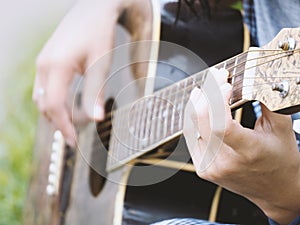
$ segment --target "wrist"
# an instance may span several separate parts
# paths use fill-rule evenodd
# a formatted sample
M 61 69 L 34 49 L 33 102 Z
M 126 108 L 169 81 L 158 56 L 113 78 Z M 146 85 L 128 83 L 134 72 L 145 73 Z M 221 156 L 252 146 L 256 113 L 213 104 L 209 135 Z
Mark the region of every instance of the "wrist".
M 281 225 L 288 225 L 296 218 L 300 215 L 300 170 L 298 169 L 299 172 L 294 174 L 294 179 L 276 185 L 282 187 L 277 189 L 276 193 L 273 194 L 271 198 L 269 198 L 259 201 L 257 201 L 258 205 L 264 212 L 267 216 Z
M 249 199 L 259 206 L 268 217 L 276 222 L 281 225 L 288 225 L 296 218 L 300 215 L 300 160 L 298 163 L 294 163 L 293 169 L 290 168 L 288 169 L 289 173 L 285 173 L 285 168 L 282 168 L 280 177 L 282 178 L 272 184 L 273 188 L 269 189 L 269 191 L 263 194 L 256 197 L 252 195 Z M 291 162 L 289 166 L 291 166 Z
M 300 214 L 298 217 L 294 219 L 291 223 L 288 224 L 290 225 L 299 225 L 300 223 Z M 276 222 L 270 219 L 269 220 L 269 224 L 272 225 L 281 225 Z
M 299 218 L 300 212 L 289 211 L 281 210 L 276 210 L 278 211 L 273 211 L 271 212 L 267 215 L 270 219 L 270 224 L 273 225 L 292 225 L 296 224 L 298 225 L 298 223 L 295 223 L 296 220 L 299 221 L 300 217 Z

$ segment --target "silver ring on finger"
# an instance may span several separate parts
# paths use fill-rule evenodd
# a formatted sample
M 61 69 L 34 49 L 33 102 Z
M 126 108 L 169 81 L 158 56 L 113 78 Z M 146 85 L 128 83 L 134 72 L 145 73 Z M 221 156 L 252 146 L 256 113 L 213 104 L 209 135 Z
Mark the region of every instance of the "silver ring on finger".
M 40 87 L 40 89 L 39 87 L 37 93 L 38 95 L 39 96 L 44 96 L 45 94 L 45 89 Z

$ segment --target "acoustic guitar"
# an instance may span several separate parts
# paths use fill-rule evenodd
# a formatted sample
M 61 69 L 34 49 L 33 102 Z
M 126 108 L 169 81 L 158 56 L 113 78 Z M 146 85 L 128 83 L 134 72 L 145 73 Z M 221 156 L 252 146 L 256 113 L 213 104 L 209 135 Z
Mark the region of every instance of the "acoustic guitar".
M 78 138 L 78 148 L 73 149 L 65 145 L 61 132 L 55 130 L 45 118 L 40 118 L 38 128 L 39 132 L 36 141 L 33 168 L 33 174 L 28 193 L 28 202 L 24 215 L 24 224 L 78 225 L 85 224 L 98 225 L 147 224 L 164 219 L 176 217 L 188 217 L 208 219 L 213 198 L 217 187 L 209 182 L 202 180 L 195 175 L 183 138 L 181 138 L 183 122 L 183 112 L 192 89 L 203 85 L 209 76 L 208 68 L 198 56 L 173 44 L 158 42 L 160 33 L 161 17 L 160 9 L 167 9 L 157 1 L 149 1 L 141 6 L 128 9 L 120 18 L 121 27 L 116 30 L 123 41 L 116 40 L 117 45 L 132 40 L 149 40 L 130 45 L 122 45 L 112 52 L 112 67 L 108 81 L 103 87 L 107 99 L 105 120 L 98 124 L 93 123 L 77 126 Z M 299 49 L 300 29 L 284 29 L 268 44 L 261 48 L 252 48 L 213 66 L 217 68 L 226 68 L 229 72 L 228 81 L 233 85 L 233 92 L 230 102 L 232 109 L 240 107 L 247 102 L 257 100 L 266 105 L 270 110 L 282 113 L 291 113 L 299 111 L 300 77 Z M 257 207 L 247 200 L 227 191 L 223 191 L 216 220 L 221 222 L 247 224 L 267 224 L 267 219 Z M 81 108 L 81 78 L 75 82 L 72 95 L 75 100 L 75 108 Z M 163 78 L 153 78 L 162 72 L 177 71 L 181 80 L 176 82 Z M 101 59 L 86 73 L 86 80 L 97 72 L 97 67 L 106 60 Z M 185 55 L 188 59 L 163 55 L 174 49 L 179 49 L 177 56 Z M 135 23 L 139 22 L 133 18 L 143 18 L 144 22 L 140 29 L 133 29 Z M 120 62 L 123 66 L 131 63 L 129 67 L 120 67 Z

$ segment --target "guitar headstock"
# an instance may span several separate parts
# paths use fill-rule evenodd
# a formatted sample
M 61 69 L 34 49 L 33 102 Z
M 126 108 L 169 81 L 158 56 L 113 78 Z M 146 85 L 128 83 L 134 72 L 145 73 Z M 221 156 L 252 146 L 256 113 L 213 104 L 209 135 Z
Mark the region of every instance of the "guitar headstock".
M 245 67 L 244 82 L 247 86 L 243 85 L 243 97 L 249 100 L 258 100 L 267 106 L 270 110 L 285 113 L 292 113 L 300 110 L 300 32 L 300 28 L 286 28 L 281 30 L 273 40 L 261 48 L 250 48 L 248 53 L 247 62 Z

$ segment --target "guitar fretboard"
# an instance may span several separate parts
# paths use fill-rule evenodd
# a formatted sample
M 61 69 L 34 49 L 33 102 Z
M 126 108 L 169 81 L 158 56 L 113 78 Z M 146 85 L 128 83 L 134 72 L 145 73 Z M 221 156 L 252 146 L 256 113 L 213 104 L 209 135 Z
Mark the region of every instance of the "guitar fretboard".
M 174 138 L 182 133 L 183 123 L 183 118 L 184 110 L 190 96 L 191 91 L 196 87 L 200 87 L 204 82 L 209 73 L 207 69 L 153 93 L 153 95 L 143 97 L 129 106 L 115 111 L 113 117 L 113 128 L 109 146 L 110 152 L 107 164 L 107 170 L 110 171 L 139 156 L 144 154 L 158 146 Z M 243 74 L 245 67 L 247 57 L 247 53 L 243 53 L 214 66 L 216 68 L 226 68 L 229 72 L 229 82 L 233 85 L 233 90 L 230 105 L 242 99 Z

